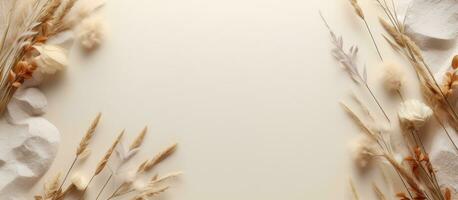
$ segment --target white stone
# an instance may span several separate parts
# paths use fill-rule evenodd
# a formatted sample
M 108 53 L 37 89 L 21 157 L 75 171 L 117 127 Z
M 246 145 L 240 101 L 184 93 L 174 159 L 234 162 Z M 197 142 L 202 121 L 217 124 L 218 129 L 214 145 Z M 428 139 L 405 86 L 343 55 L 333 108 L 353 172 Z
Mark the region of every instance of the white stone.
M 10 200 L 29 199 L 20 195 L 27 193 L 33 184 L 48 170 L 54 159 L 57 153 L 60 136 L 58 129 L 48 121 L 39 115 L 43 113 L 47 103 L 45 97 L 38 89 L 32 88 L 28 88 L 17 92 L 8 106 L 7 111 L 0 120 L 0 199 Z

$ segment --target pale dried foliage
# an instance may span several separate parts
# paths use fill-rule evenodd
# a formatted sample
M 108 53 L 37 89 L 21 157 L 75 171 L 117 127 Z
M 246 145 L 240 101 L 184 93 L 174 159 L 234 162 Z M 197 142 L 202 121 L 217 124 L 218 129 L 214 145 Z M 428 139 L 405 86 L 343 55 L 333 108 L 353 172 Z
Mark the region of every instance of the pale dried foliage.
M 160 152 L 153 158 L 145 161 L 140 164 L 132 175 L 132 177 L 122 182 L 116 190 L 112 194 L 109 199 L 124 195 L 135 189 L 134 188 L 134 183 L 141 175 L 150 171 L 156 166 L 171 156 L 175 151 L 177 147 L 176 142 Z M 154 189 L 156 189 L 156 184 L 168 179 L 178 176 L 182 172 L 175 172 L 177 173 L 172 173 L 161 178 L 157 179 L 156 175 L 151 179 L 154 184 Z M 149 184 L 150 189 L 152 184 Z
M 401 89 L 404 84 L 404 76 L 398 65 L 386 65 L 384 82 L 390 91 L 396 91 L 402 101 L 398 113 L 400 125 L 405 128 L 388 131 L 381 128 L 380 121 L 371 116 L 370 112 L 360 99 L 353 97 L 363 116 L 346 104 L 342 104 L 344 110 L 360 129 L 363 135 L 354 145 L 355 163 L 359 165 L 367 165 L 369 160 L 382 166 L 388 164 L 397 176 L 389 177 L 384 176 L 389 187 L 394 187 L 394 193 L 383 191 L 374 182 L 373 191 L 378 199 L 383 200 L 387 199 L 416 200 L 446 200 L 453 199 L 449 188 L 439 185 L 436 175 L 436 170 L 430 161 L 428 153 L 422 142 L 424 138 L 420 137 L 420 131 L 425 132 L 423 125 L 433 116 L 449 135 L 437 113 L 445 113 L 449 118 L 450 124 L 458 128 L 458 116 L 448 98 L 452 94 L 457 81 L 455 71 L 458 67 L 458 57 L 453 58 L 451 64 L 452 68 L 447 74 L 442 84 L 437 83 L 428 65 L 423 58 L 421 50 L 416 44 L 404 31 L 404 26 L 398 19 L 394 1 L 376 0 L 389 20 L 380 19 L 381 26 L 385 29 L 389 36 L 385 38 L 396 51 L 406 58 L 414 70 L 419 80 L 419 87 L 422 91 L 428 105 L 419 100 L 411 100 L 405 101 Z M 339 49 L 341 42 L 331 30 L 331 42 Z M 352 76 L 358 80 L 363 77 L 352 68 L 348 68 Z M 350 1 L 357 13 L 359 7 L 356 1 Z M 404 141 L 393 143 L 391 136 L 395 136 Z M 350 183 L 353 194 L 357 194 L 354 184 Z M 342 61 L 342 56 L 334 56 Z M 385 110 L 379 105 L 380 110 Z M 355 199 L 360 198 L 355 195 Z
M 0 4 L 0 109 L 0 113 L 3 112 L 15 92 L 26 80 L 31 79 L 37 70 L 42 73 L 54 73 L 67 65 L 67 57 L 66 52 L 63 48 L 47 44 L 48 40 L 62 32 L 71 29 L 83 19 L 95 11 L 95 7 L 102 6 L 96 1 L 88 1 L 83 5 L 79 5 L 77 0 L 25 0 L 21 1 L 11 0 L 3 0 Z M 78 9 L 74 7 L 82 8 L 89 7 L 92 9 Z M 82 12 L 86 15 L 78 14 Z
M 89 142 L 92 138 L 96 128 L 100 121 L 101 115 L 99 113 L 92 122 L 88 130 L 83 137 L 82 141 L 77 148 L 77 156 L 62 181 L 60 174 L 45 184 L 43 195 L 37 195 L 33 198 L 37 200 L 63 200 L 67 199 L 69 193 L 74 192 L 83 199 L 87 190 L 94 187 L 90 185 L 96 177 L 102 177 L 102 171 L 108 167 L 114 158 L 112 155 L 115 150 L 121 147 L 121 142 L 125 132 L 124 130 L 119 134 L 105 153 L 102 158 L 96 166 L 92 176 L 88 178 L 80 171 L 72 173 L 72 170 L 78 160 L 78 156 L 83 156 L 84 152 L 88 151 Z M 141 179 L 149 175 L 145 172 L 151 171 L 156 166 L 172 155 L 176 148 L 177 144 L 175 143 L 159 153 L 153 158 L 139 165 L 143 166 L 142 171 L 138 171 L 139 167 L 132 170 L 132 177 L 124 180 L 117 188 L 110 193 L 104 195 L 106 200 L 115 198 L 120 199 L 148 199 L 156 196 L 168 190 L 170 186 L 165 183 L 169 180 L 179 176 L 182 172 L 177 172 L 169 173 L 163 176 L 154 175 L 149 179 L 148 183 L 141 187 L 137 188 L 132 187 L 135 181 L 141 181 Z M 147 129 L 146 126 L 134 139 L 129 148 L 129 151 L 137 151 L 145 140 Z M 113 176 L 122 176 L 110 170 L 111 175 L 106 180 L 104 184 L 99 191 L 97 198 L 102 197 L 106 188 Z M 68 175 L 70 176 L 71 182 L 63 192 L 62 189 Z M 119 157 L 119 167 L 129 160 Z
M 359 68 L 357 64 L 358 47 L 354 45 L 350 46 L 347 52 L 344 47 L 343 39 L 340 35 L 338 38 L 320 11 L 320 16 L 323 22 L 328 30 L 331 37 L 331 41 L 334 46 L 332 50 L 332 55 L 344 68 L 350 76 L 350 77 L 356 84 L 364 86 L 367 91 L 371 94 L 372 98 L 377 105 L 387 121 L 390 122 L 389 117 L 385 111 L 377 98 L 368 84 L 367 70 L 365 66 L 363 69 L 363 73 L 359 72 Z M 378 52 L 381 59 L 382 59 L 375 42 L 374 38 L 372 37 L 372 41 L 373 40 Z M 367 28 L 370 34 L 372 35 L 366 21 L 364 20 Z

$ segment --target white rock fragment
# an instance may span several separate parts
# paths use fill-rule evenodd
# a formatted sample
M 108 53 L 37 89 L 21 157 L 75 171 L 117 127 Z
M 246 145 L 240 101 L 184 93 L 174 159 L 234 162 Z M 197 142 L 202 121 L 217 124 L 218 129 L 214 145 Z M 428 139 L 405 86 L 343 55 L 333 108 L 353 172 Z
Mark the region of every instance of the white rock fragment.
M 16 93 L 14 98 L 23 106 L 22 108 L 28 113 L 32 115 L 40 115 L 44 114 L 44 109 L 46 108 L 47 104 L 47 100 L 43 93 L 39 90 L 35 88 L 26 88 L 28 89 L 21 90 Z
M 37 115 L 42 114 L 47 104 L 46 98 L 38 89 L 32 88 L 27 88 L 17 92 L 7 107 L 7 112 L 0 120 L 0 199 L 4 200 L 13 200 L 28 199 L 23 197 L 42 175 L 48 170 L 54 159 L 57 153 L 60 136 L 59 132 L 55 126 L 45 119 Z

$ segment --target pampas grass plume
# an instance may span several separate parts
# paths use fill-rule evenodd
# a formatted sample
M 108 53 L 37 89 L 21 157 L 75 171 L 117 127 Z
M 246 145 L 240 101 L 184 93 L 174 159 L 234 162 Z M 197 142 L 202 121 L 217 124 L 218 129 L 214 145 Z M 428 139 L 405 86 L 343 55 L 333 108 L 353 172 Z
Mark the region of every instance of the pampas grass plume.
M 92 16 L 83 20 L 79 26 L 77 30 L 77 36 L 80 44 L 84 49 L 88 51 L 93 50 L 98 47 L 99 47 L 105 38 L 106 34 L 106 26 L 104 22 L 101 17 L 97 16 Z
M 399 65 L 394 63 L 384 63 L 382 64 L 383 70 L 383 82 L 386 89 L 391 92 L 399 92 L 404 84 L 405 80 L 405 76 L 403 71 Z
M 368 166 L 373 155 L 373 151 L 372 147 L 373 141 L 368 138 L 369 137 L 362 136 L 353 140 L 349 145 L 350 150 L 354 161 L 357 166 L 361 168 L 364 168 Z

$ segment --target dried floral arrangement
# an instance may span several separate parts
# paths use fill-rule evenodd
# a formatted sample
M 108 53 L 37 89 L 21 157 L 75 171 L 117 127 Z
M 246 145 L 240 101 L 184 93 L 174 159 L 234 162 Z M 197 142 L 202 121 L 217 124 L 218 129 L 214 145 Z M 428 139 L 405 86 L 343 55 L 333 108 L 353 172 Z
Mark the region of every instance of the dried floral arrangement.
M 424 127 L 428 123 L 435 123 L 441 133 L 447 137 L 450 145 L 456 153 L 458 149 L 457 145 L 453 138 L 458 132 L 458 115 L 455 107 L 456 99 L 452 97 L 456 90 L 457 83 L 458 55 L 451 60 L 449 69 L 443 76 L 443 80 L 439 81 L 433 73 L 416 42 L 407 33 L 404 21 L 400 20 L 399 14 L 394 0 L 374 0 L 381 11 L 379 18 L 380 24 L 386 32 L 381 34 L 384 39 L 384 43 L 409 64 L 418 80 L 418 88 L 406 88 L 404 69 L 400 64 L 386 62 L 367 20 L 364 11 L 357 0 L 350 0 L 349 3 L 353 8 L 357 18 L 364 23 L 367 32 L 373 43 L 372 45 L 380 60 L 384 72 L 382 80 L 386 90 L 400 103 L 397 112 L 397 119 L 390 116 L 380 100 L 374 93 L 372 88 L 368 82 L 368 76 L 366 68 L 360 68 L 357 61 L 358 53 L 358 46 L 352 46 L 347 49 L 344 45 L 343 38 L 337 35 L 320 11 L 321 17 L 330 34 L 333 47 L 332 55 L 343 67 L 355 84 L 370 94 L 370 102 L 366 102 L 352 93 L 353 107 L 348 103 L 342 103 L 343 109 L 359 128 L 363 134 L 354 141 L 353 147 L 355 163 L 361 169 L 379 171 L 383 181 L 370 183 L 373 184 L 373 196 L 377 199 L 424 200 L 446 200 L 457 199 L 455 188 L 441 182 L 437 175 L 439 169 L 435 167 L 435 163 L 431 162 L 430 149 L 425 146 L 426 141 L 425 132 L 430 131 Z M 420 89 L 423 99 L 411 99 L 404 93 L 408 89 Z M 357 185 L 350 181 L 352 195 L 354 199 L 364 199 L 358 191 Z M 368 106 L 371 102 L 377 104 L 377 111 L 371 110 Z M 376 111 L 383 115 L 384 120 L 377 120 Z M 456 184 L 458 180 L 452 180 Z
M 175 172 L 160 176 L 156 174 L 148 178 L 147 176 L 153 172 L 155 167 L 171 156 L 177 148 L 177 144 L 175 143 L 167 147 L 152 158 L 138 164 L 138 167 L 127 171 L 125 167 L 129 160 L 136 155 L 145 139 L 147 132 L 146 126 L 128 146 L 123 143 L 124 130 L 119 134 L 99 162 L 89 178 L 86 177 L 79 172 L 74 172 L 74 168 L 78 162 L 81 162 L 89 156 L 91 151 L 89 145 L 94 136 L 101 117 L 99 113 L 89 127 L 76 149 L 73 161 L 63 177 L 59 173 L 44 185 L 42 194 L 34 196 L 36 200 L 58 200 L 76 197 L 83 199 L 85 195 L 94 179 L 101 175 L 101 171 L 109 170 L 109 174 L 103 185 L 96 187 L 90 187 L 95 189 L 97 195 L 95 199 L 129 199 L 142 200 L 157 196 L 169 189 L 167 181 L 180 175 L 182 172 Z M 107 184 L 118 184 L 113 192 L 106 190 Z M 112 158 L 116 151 L 116 159 Z M 112 181 L 117 179 L 117 182 Z
M 73 29 L 82 47 L 89 50 L 96 47 L 101 41 L 104 35 L 99 22 L 101 21 L 91 15 L 105 4 L 101 1 L 65 0 L 3 0 L 0 5 L 0 113 L 3 112 L 14 94 L 24 83 L 24 82 L 42 74 L 53 74 L 68 65 L 67 51 L 69 47 L 67 47 L 59 41 L 65 40 L 64 33 L 73 33 Z

